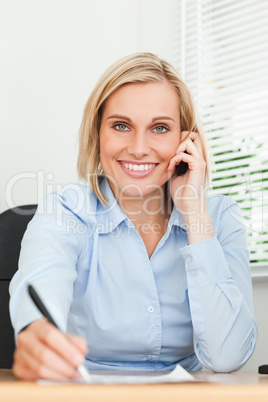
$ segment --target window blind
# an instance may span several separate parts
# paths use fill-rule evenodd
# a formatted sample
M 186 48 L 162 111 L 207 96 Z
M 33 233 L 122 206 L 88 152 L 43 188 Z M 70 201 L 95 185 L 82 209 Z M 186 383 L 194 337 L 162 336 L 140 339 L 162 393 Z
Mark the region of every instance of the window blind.
M 210 193 L 229 195 L 238 202 L 247 226 L 250 251 L 251 267 L 268 267 L 268 4 L 267 0 L 187 0 L 180 0 L 179 5 L 180 10 L 179 59 L 177 67 L 190 88 L 196 101 L 213 154 L 215 165 Z

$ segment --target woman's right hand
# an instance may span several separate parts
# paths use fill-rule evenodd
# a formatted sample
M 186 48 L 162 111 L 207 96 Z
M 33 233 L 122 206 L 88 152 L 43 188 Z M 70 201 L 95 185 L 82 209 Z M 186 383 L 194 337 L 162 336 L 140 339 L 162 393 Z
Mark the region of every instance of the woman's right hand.
M 78 336 L 68 334 L 64 334 L 44 318 L 33 322 L 18 334 L 17 343 L 17 347 L 14 354 L 13 372 L 18 377 L 25 380 L 50 379 L 53 380 L 66 380 L 81 377 L 77 370 L 77 366 L 83 363 L 86 354 L 88 350 L 85 340 Z

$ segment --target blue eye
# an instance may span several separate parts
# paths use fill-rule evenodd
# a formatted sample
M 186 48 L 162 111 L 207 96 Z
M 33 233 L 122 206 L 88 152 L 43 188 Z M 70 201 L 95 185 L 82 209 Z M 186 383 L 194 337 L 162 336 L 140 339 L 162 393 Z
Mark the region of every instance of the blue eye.
M 129 128 L 125 125 L 123 124 L 117 124 L 113 126 L 115 127 L 114 128 L 120 131 L 127 131 L 128 129 Z
M 163 126 L 158 126 L 153 129 L 158 133 L 164 133 L 168 131 L 167 127 L 166 127 L 162 125 Z

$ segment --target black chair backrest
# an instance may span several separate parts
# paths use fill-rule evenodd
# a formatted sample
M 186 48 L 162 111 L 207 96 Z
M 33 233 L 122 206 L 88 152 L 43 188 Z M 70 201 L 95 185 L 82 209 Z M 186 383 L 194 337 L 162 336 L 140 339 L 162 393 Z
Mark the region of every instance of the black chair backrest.
M 26 205 L 10 209 L 0 214 L 0 307 L 0 368 L 11 368 L 13 361 L 13 353 L 15 348 L 14 339 L 14 332 L 10 321 L 9 310 L 9 292 L 8 290 L 10 281 L 18 268 L 18 261 L 21 245 L 21 240 L 29 222 L 35 213 L 37 205 Z

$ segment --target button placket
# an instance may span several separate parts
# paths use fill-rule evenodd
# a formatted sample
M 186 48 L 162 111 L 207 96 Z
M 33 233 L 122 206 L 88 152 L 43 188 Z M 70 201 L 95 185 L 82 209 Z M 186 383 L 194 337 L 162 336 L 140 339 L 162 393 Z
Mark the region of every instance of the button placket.
M 189 274 L 191 277 L 195 277 L 197 273 L 196 272 L 195 270 L 191 270 L 190 269 Z
M 192 262 L 192 257 L 190 256 L 189 255 L 186 259 L 186 263 L 189 264 Z

